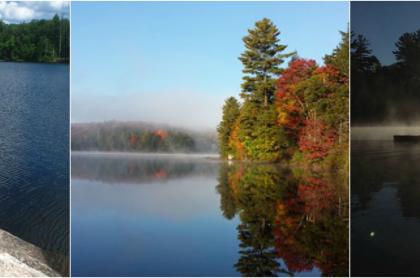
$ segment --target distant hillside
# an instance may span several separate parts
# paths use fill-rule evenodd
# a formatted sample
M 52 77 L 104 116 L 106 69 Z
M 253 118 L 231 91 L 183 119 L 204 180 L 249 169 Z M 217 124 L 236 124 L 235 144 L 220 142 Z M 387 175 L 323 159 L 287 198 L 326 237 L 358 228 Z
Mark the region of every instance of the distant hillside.
M 122 151 L 145 152 L 155 152 L 176 153 L 178 152 L 195 153 L 199 152 L 204 153 L 215 153 L 218 151 L 217 142 L 217 136 L 215 131 L 210 131 L 202 132 L 164 125 L 154 124 L 142 122 L 113 122 L 89 123 L 74 123 L 71 127 L 71 149 L 77 151 Z

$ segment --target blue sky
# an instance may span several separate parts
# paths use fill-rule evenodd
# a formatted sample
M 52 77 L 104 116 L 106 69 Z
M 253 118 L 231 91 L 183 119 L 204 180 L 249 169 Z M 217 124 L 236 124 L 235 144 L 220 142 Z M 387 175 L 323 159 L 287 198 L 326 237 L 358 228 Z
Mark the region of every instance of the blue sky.
M 385 66 L 395 62 L 395 57 L 392 51 L 396 50 L 395 44 L 401 35 L 406 32 L 414 32 L 420 29 L 420 2 L 400 1 L 384 2 L 352 2 L 351 7 L 351 17 L 352 30 L 357 33 L 365 36 L 370 42 L 370 46 L 376 56 Z
M 268 17 L 276 24 L 281 32 L 280 41 L 287 45 L 289 51 L 297 51 L 301 57 L 313 58 L 322 64 L 322 57 L 331 51 L 340 41 L 339 30 L 346 30 L 348 22 L 348 2 L 342 2 L 99 2 L 72 2 L 72 122 L 79 122 L 113 120 L 133 120 L 157 122 L 186 127 L 214 128 L 220 119 L 223 102 L 227 97 L 239 95 L 242 75 L 242 66 L 238 58 L 244 49 L 242 39 L 257 20 Z
M 59 0 L 57 1 L 0 1 L 0 20 L 1 20 L 7 23 L 17 23 L 29 21 L 35 19 L 46 19 L 52 18 L 55 14 L 59 14 L 61 16 L 68 17 L 69 13 L 69 2 Z

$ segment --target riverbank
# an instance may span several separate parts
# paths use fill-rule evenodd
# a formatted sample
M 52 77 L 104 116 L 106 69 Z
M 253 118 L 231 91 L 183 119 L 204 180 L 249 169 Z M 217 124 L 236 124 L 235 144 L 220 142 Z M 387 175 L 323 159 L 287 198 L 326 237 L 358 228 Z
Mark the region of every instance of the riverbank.
M 43 251 L 39 248 L 3 230 L 0 230 L 0 277 L 43 277 L 45 276 L 56 277 L 61 275 L 50 267 L 49 267 Z

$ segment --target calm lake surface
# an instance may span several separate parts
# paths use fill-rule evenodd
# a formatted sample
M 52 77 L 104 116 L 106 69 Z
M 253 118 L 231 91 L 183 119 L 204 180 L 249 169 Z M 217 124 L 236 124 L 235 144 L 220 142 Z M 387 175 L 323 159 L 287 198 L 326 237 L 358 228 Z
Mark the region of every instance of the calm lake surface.
M 352 211 L 351 234 L 352 253 L 351 264 L 351 275 L 358 276 L 420 276 L 420 271 L 418 266 L 420 255 L 420 145 L 403 145 L 395 144 L 391 141 L 352 141 L 351 172 Z
M 72 152 L 72 276 L 274 276 L 287 275 L 308 276 L 331 275 L 347 276 L 348 272 L 348 188 L 330 182 L 317 177 L 310 177 L 305 180 L 297 179 L 290 170 L 269 164 L 227 164 L 205 155 L 163 155 L 108 153 L 86 153 Z
M 43 249 L 52 266 L 63 274 L 68 273 L 69 227 L 69 143 L 68 139 L 69 121 L 69 65 L 34 64 L 28 63 L 10 63 L 0 62 L 0 195 L 0 228 L 5 230 Z

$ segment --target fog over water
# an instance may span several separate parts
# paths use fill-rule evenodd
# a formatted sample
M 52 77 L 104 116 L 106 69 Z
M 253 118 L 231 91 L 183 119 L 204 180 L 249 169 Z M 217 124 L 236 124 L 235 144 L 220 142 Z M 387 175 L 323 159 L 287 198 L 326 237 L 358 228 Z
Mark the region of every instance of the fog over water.
M 392 126 L 355 126 L 351 128 L 351 140 L 393 140 L 393 135 L 420 135 L 420 124 L 416 126 L 409 125 L 411 126 L 398 125 Z
M 72 123 L 76 122 L 80 123 L 87 122 L 99 122 L 115 120 L 120 121 L 136 121 L 140 120 L 145 122 L 162 123 L 175 126 L 180 126 L 197 130 L 202 130 L 215 129 L 221 118 L 221 111 L 225 97 L 223 96 L 215 96 L 198 93 L 183 91 L 175 92 L 166 92 L 136 93 L 113 95 L 104 95 L 99 98 L 95 95 L 78 93 L 76 97 L 72 98 Z

